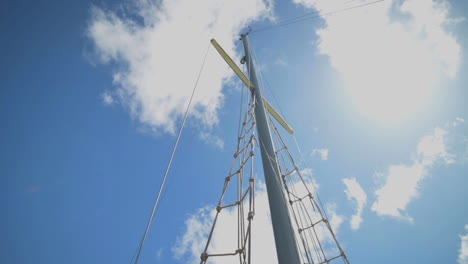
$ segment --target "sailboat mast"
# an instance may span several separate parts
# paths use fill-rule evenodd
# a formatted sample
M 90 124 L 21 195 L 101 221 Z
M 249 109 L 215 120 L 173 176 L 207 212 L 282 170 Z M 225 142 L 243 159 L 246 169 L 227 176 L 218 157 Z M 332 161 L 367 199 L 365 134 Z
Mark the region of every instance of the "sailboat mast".
M 267 115 L 265 111 L 264 104 L 260 86 L 258 82 L 249 46 L 248 33 L 240 36 L 243 42 L 245 53 L 245 62 L 247 65 L 250 80 L 254 88 L 251 95 L 255 97 L 255 116 L 261 152 L 264 174 L 268 197 L 275 240 L 278 262 L 280 264 L 300 264 L 299 252 L 297 246 L 291 221 L 288 210 L 288 204 L 283 191 L 280 172 L 276 157 L 272 139 L 267 120 Z

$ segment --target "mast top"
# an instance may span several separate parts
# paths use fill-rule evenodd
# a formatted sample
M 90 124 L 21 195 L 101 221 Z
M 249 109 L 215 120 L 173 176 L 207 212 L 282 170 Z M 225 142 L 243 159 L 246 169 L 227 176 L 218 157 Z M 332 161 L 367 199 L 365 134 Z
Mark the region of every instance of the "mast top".
M 247 32 L 243 33 L 241 33 L 240 38 L 241 41 L 242 39 L 242 38 L 246 36 L 251 32 L 252 32 L 252 30 L 251 26 L 248 26 L 248 30 L 249 29 Z

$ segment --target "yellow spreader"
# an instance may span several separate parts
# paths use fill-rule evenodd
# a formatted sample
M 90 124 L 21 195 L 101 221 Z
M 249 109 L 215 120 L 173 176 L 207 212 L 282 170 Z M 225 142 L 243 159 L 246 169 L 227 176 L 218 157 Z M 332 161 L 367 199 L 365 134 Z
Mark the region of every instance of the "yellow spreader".
M 243 73 L 240 69 L 231 58 L 217 42 L 214 38 L 211 41 L 212 44 L 226 62 L 241 80 L 252 92 L 255 88 L 247 77 Z M 262 98 L 265 109 L 269 112 L 288 133 L 293 134 L 294 132 L 287 122 L 281 116 L 268 102 L 265 98 Z

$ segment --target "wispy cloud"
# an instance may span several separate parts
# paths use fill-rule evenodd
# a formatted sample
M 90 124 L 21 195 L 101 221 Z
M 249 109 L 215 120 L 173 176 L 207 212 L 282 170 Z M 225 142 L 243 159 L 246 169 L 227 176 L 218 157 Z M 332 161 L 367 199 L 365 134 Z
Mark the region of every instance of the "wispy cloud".
M 436 159 L 442 159 L 445 163 L 450 164 L 454 163 L 453 154 L 448 154 L 447 151 L 445 142 L 448 131 L 438 127 L 434 129 L 433 134 L 425 136 L 421 138 L 417 147 L 417 153 L 419 157 L 419 161 L 422 165 L 426 166 L 430 166 L 434 163 Z
M 371 208 L 374 211 L 379 215 L 384 215 L 412 221 L 411 217 L 405 213 L 407 207 L 410 202 L 419 195 L 419 187 L 422 181 L 430 175 L 430 171 L 435 164 L 454 164 L 457 160 L 457 154 L 448 152 L 449 146 L 447 144 L 451 139 L 450 129 L 455 127 L 447 124 L 444 128 L 436 127 L 431 134 L 425 136 L 420 139 L 416 149 L 417 157 L 408 165 L 402 164 L 389 166 L 386 172 L 381 173 L 377 173 L 377 176 L 384 181 L 383 185 L 375 191 L 376 199 Z M 463 142 L 456 142 L 451 145 L 457 145 Z M 466 147 L 466 142 L 462 144 Z
M 328 160 L 328 158 L 329 150 L 325 148 L 321 148 L 323 149 L 313 149 L 311 154 L 313 155 L 311 156 L 319 155 L 322 160 Z
M 372 5 L 365 6 L 335 15 L 324 17 L 325 26 L 317 30 L 319 53 L 328 56 L 331 64 L 342 76 L 353 104 L 365 115 L 379 121 L 398 121 L 418 111 L 427 102 L 439 80 L 456 77 L 461 61 L 461 48 L 456 37 L 456 31 L 452 31 L 450 26 L 460 20 L 450 17 L 450 5 L 448 1 L 426 0 L 416 0 L 398 1 L 382 1 Z M 306 7 L 321 10 L 325 13 L 361 4 L 363 1 L 319 0 L 294 0 L 294 2 Z
M 367 195 L 361 186 L 355 178 L 345 178 L 342 182 L 346 185 L 346 189 L 344 192 L 346 193 L 348 200 L 354 200 L 356 203 L 356 212 L 351 218 L 350 224 L 352 229 L 355 230 L 359 229 L 360 225 L 363 221 L 362 217 L 362 213 L 365 206 L 367 202 Z
M 462 123 L 466 122 L 465 121 L 464 119 L 460 117 L 456 117 L 455 121 L 453 122 L 453 126 L 455 127 Z
M 326 208 L 329 219 L 330 224 L 335 234 L 338 234 L 339 229 L 342 224 L 344 221 L 344 217 L 341 215 L 337 213 L 337 206 L 335 203 L 331 203 L 326 205 Z M 328 240 L 330 241 L 333 239 L 330 237 L 328 237 Z M 327 232 L 328 235 L 328 232 L 324 230 L 321 232 Z
M 465 225 L 465 228 L 466 234 L 460 236 L 461 241 L 458 258 L 458 263 L 461 264 L 468 264 L 468 225 Z
M 113 97 L 109 92 L 110 91 L 106 91 L 101 94 L 101 96 L 102 100 L 105 105 L 111 105 L 115 103 L 115 101 Z
M 310 168 L 305 168 L 301 170 L 300 169 L 300 174 L 304 176 L 307 175 L 309 177 L 313 176 L 313 170 Z
M 113 68 L 113 80 L 118 97 L 114 97 L 112 101 L 118 99 L 142 125 L 154 131 L 175 132 L 175 124 L 181 117 L 187 104 L 210 39 L 215 37 L 226 51 L 237 59 L 239 57 L 234 48 L 235 37 L 244 26 L 256 20 L 270 17 L 273 6 L 271 0 L 246 0 L 223 2 L 223 4 L 216 0 L 193 1 L 189 0 L 173 1 L 144 1 L 136 0 L 131 3 L 131 7 L 120 9 L 120 13 L 97 7 L 92 7 L 90 19 L 86 34 L 94 45 L 96 56 L 100 62 L 110 64 Z M 234 75 L 216 52 L 211 52 L 207 59 L 206 69 L 210 74 L 204 74 L 200 80 L 191 115 L 208 129 L 219 122 L 217 113 L 223 102 L 222 86 Z M 104 97 L 105 102 L 111 102 L 110 97 Z
M 423 178 L 427 176 L 427 172 L 423 165 L 417 162 L 409 166 L 401 165 L 396 165 L 390 166 L 385 174 L 382 173 L 381 176 L 386 178 L 386 182 L 382 187 L 375 191 L 375 194 L 377 199 L 373 204 L 371 208 L 374 211 L 379 215 L 384 215 L 391 216 L 412 221 L 411 217 L 402 215 L 411 200 L 415 198 L 418 194 L 418 185 Z
M 200 135 L 200 139 L 205 142 L 211 145 L 215 146 L 221 150 L 224 150 L 224 142 L 220 137 L 213 134 L 209 132 L 201 132 Z
M 185 256 L 189 256 L 186 260 L 190 263 L 197 263 L 196 261 L 199 259 L 200 255 L 203 251 L 205 245 L 203 241 L 206 241 L 209 232 L 211 227 L 211 222 L 214 217 L 214 208 L 209 207 L 199 208 L 196 214 L 191 215 L 185 222 L 185 232 L 182 236 L 177 238 L 176 245 L 172 249 L 173 252 L 176 259 L 181 259 Z
M 156 258 L 159 262 L 162 258 L 163 252 L 163 248 L 159 248 L 156 252 Z
M 276 65 L 281 66 L 287 66 L 288 64 L 284 58 L 280 57 L 278 58 L 274 61 L 275 66 Z

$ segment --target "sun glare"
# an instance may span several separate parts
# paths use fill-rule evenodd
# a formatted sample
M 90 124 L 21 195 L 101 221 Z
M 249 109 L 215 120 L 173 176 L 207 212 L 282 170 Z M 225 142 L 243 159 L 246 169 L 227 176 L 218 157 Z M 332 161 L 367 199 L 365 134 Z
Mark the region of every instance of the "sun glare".
M 394 25 L 388 27 L 389 31 L 378 40 L 369 39 L 370 44 L 354 49 L 361 52 L 351 57 L 352 61 L 342 63 L 353 66 L 347 68 L 342 73 L 352 101 L 362 114 L 374 120 L 386 123 L 393 123 L 410 118 L 426 104 L 436 81 L 437 77 L 433 54 L 428 46 L 424 45 L 422 41 L 405 31 L 399 26 Z
M 326 27 L 317 31 L 319 38 L 319 53 L 329 56 L 331 65 L 340 73 L 349 98 L 362 115 L 385 124 L 390 124 L 414 118 L 416 114 L 428 106 L 429 99 L 438 83 L 442 81 L 441 77 L 453 78 L 457 72 L 460 61 L 460 48 L 454 36 L 443 27 L 448 23 L 446 6 L 438 5 L 432 5 L 430 1 L 406 1 L 394 11 L 391 1 L 374 7 L 371 12 L 365 9 L 325 18 Z M 427 19 L 434 14 L 438 14 L 437 19 Z M 391 13 L 399 13 L 400 17 L 392 17 Z M 323 2 L 317 1 L 318 5 Z
M 424 76 L 422 71 L 408 69 L 404 66 L 388 65 L 388 69 L 376 69 L 373 74 L 361 79 L 364 75 L 353 75 L 356 79 L 348 83 L 352 85 L 348 87 L 351 101 L 356 107 L 362 115 L 375 121 L 392 124 L 412 117 L 426 105 L 432 90 L 434 79 L 430 76 Z M 424 65 L 416 66 L 417 67 L 424 67 Z

